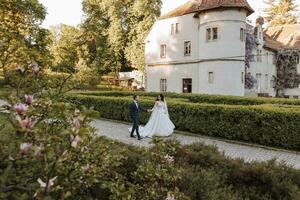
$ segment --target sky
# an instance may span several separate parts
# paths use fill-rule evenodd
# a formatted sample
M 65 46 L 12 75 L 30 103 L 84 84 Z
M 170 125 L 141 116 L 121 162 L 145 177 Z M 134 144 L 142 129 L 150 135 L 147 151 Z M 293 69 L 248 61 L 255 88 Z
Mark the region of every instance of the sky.
M 39 0 L 47 9 L 47 15 L 46 19 L 42 25 L 47 28 L 52 25 L 56 25 L 62 23 L 75 26 L 81 22 L 83 13 L 82 10 L 82 0 Z M 162 14 L 163 14 L 181 5 L 189 0 L 163 0 Z M 263 0 L 248 0 L 249 4 L 256 10 L 256 13 L 250 16 L 250 20 L 254 21 L 256 17 L 262 13 L 264 6 Z M 300 0 L 295 1 L 300 5 Z

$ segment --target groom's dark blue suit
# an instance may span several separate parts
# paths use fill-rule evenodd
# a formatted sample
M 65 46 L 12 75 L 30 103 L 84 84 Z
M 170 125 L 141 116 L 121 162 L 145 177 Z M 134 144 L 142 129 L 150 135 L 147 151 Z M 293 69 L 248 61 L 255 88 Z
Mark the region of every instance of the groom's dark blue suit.
M 136 132 L 138 139 L 141 139 L 139 132 L 140 115 L 140 111 L 145 111 L 146 113 L 146 110 L 142 108 L 140 104 L 136 101 L 133 101 L 130 105 L 130 115 L 132 119 L 133 123 L 133 125 L 131 133 L 131 135 L 129 136 L 134 137 L 134 132 Z

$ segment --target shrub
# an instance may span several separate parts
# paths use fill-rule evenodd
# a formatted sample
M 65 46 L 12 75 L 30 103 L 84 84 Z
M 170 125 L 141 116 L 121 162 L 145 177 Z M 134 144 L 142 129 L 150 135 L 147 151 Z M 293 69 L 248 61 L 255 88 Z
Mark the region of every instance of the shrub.
M 267 98 L 261 97 L 248 97 L 226 96 L 216 95 L 194 94 L 188 94 L 168 93 L 164 93 L 165 96 L 169 98 L 176 98 L 187 99 L 191 102 L 196 103 L 222 104 L 231 105 L 257 105 L 268 104 L 291 105 L 295 105 L 300 106 L 300 100 L 294 99 Z M 132 92 L 112 91 L 75 91 L 72 93 L 91 96 L 106 96 L 119 97 L 132 96 L 135 94 L 142 96 L 154 97 L 161 93 L 153 92 Z
M 176 126 L 178 130 L 187 131 L 198 134 L 224 138 L 232 140 L 237 140 L 265 145 L 290 149 L 300 150 L 300 122 L 300 110 L 267 105 L 251 106 L 240 106 L 220 105 L 187 103 L 174 101 L 168 101 L 170 117 Z M 95 96 L 75 95 L 67 95 L 66 99 L 76 104 L 91 107 L 100 112 L 103 118 L 126 121 L 131 121 L 130 117 L 128 113 L 128 107 L 131 102 L 130 98 L 120 98 Z M 150 109 L 153 105 L 153 101 L 143 100 L 141 105 Z M 144 113 L 141 116 L 141 123 L 147 122 L 148 114 Z
M 241 160 L 235 160 L 227 158 L 222 154 L 218 152 L 216 148 L 212 147 L 208 147 L 198 143 L 180 148 L 175 157 L 177 158 L 176 163 L 184 168 L 186 175 L 181 183 L 179 188 L 190 197 L 194 200 L 209 199 L 244 199 L 255 200 L 272 199 L 277 200 L 284 199 L 288 200 L 295 199 L 293 200 L 299 199 L 300 191 L 300 180 L 299 182 L 300 171 L 288 167 L 283 164 L 278 164 L 273 161 L 246 163 Z

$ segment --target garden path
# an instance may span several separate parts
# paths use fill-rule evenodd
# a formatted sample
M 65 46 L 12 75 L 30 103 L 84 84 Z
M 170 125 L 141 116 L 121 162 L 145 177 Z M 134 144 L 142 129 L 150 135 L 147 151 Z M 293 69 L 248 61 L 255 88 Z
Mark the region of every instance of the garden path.
M 227 156 L 231 158 L 239 158 L 243 159 L 247 162 L 258 161 L 265 161 L 270 160 L 275 158 L 276 160 L 285 162 L 285 163 L 298 169 L 300 169 L 300 152 L 296 152 L 279 149 L 272 148 L 256 145 L 252 145 L 243 143 L 235 142 L 219 139 L 202 136 L 195 136 L 176 133 L 168 139 L 174 139 L 178 140 L 183 145 L 190 144 L 198 142 L 203 143 L 209 145 L 214 145 Z M 97 129 L 97 134 L 103 136 L 128 144 L 133 145 L 144 147 L 149 147 L 151 144 L 151 139 L 146 138 L 141 141 L 129 137 L 129 133 L 128 129 L 130 126 L 129 124 L 112 121 L 110 120 L 101 119 L 99 120 L 94 120 L 91 125 Z
M 300 169 L 300 152 L 296 152 L 279 149 L 271 148 L 257 145 L 253 145 L 225 140 L 221 139 L 213 138 L 202 136 L 195 136 L 183 134 L 177 132 L 167 139 L 174 139 L 178 140 L 181 144 L 186 145 L 195 143 L 200 142 L 209 145 L 214 145 L 222 152 L 227 156 L 231 158 L 238 158 L 243 159 L 247 162 L 260 161 L 265 161 L 275 159 L 280 162 L 284 162 L 289 165 L 295 168 Z M 151 139 L 147 138 L 140 141 L 129 137 L 129 133 L 128 128 L 130 128 L 129 124 L 117 122 L 109 120 L 101 119 L 96 119 L 92 121 L 92 125 L 96 130 L 97 135 L 99 135 L 128 144 L 143 147 L 147 147 L 151 146 Z M 6 103 L 4 101 L 0 100 L 0 106 Z

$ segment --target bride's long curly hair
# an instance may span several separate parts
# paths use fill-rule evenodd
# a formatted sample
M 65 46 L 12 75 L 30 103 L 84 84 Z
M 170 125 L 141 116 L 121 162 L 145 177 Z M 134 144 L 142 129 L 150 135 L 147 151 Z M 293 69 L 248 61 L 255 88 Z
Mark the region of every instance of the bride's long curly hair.
M 159 94 L 156 99 L 156 101 L 159 101 L 159 96 L 160 98 L 162 99 L 160 100 L 164 102 L 164 98 L 163 94 Z

